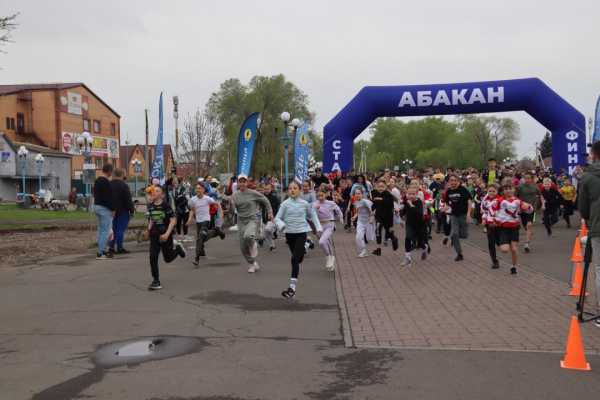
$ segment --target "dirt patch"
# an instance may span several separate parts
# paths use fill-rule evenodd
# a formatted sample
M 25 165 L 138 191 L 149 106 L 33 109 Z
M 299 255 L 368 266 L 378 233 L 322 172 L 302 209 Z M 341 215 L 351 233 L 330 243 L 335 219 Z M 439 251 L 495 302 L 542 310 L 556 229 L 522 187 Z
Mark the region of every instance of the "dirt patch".
M 229 291 L 215 291 L 205 294 L 196 295 L 189 298 L 193 300 L 198 300 L 212 304 L 231 305 L 245 311 L 304 311 L 327 310 L 337 309 L 337 305 L 312 303 L 304 303 L 294 300 L 290 301 L 283 298 L 278 298 L 266 297 L 255 294 L 234 293 Z

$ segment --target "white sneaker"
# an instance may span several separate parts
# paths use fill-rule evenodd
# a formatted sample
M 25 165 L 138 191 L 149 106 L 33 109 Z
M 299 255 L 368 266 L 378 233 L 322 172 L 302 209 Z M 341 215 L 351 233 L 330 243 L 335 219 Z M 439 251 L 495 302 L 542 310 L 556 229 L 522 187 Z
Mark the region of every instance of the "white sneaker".
M 361 253 L 359 253 L 358 257 L 360 258 L 364 258 L 369 256 L 371 254 L 367 251 L 369 250 L 364 249 L 366 250 L 361 251 Z
M 404 267 L 408 267 L 412 265 L 412 259 L 408 257 L 405 257 L 403 262 L 400 265 Z
M 260 268 L 259 264 L 255 261 L 254 263 L 250 265 L 248 269 L 248 273 L 254 273 L 261 269 Z
M 331 271 L 334 269 L 335 257 L 333 256 L 328 255 L 327 257 L 326 255 L 326 262 L 325 269 L 329 271 Z

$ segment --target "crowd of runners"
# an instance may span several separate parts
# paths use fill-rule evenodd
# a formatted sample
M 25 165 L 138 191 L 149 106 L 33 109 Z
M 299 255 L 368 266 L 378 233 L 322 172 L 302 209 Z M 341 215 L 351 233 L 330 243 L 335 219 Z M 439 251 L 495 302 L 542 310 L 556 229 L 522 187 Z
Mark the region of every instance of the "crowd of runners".
M 325 252 L 324 267 L 329 271 L 335 271 L 334 235 L 354 234 L 357 257 L 381 256 L 383 251 L 397 252 L 400 248 L 400 237 L 404 237 L 404 252 L 398 256 L 398 267 L 411 267 L 418 259 L 425 260 L 432 251 L 431 240 L 440 240 L 443 246 L 452 246 L 455 252 L 454 261 L 461 262 L 464 258 L 461 242 L 475 225 L 487 238 L 491 269 L 498 269 L 497 248 L 511 256 L 510 274 L 517 274 L 520 245 L 526 253 L 534 251 L 533 223 L 542 222 L 548 236 L 552 235 L 554 226 L 562 219 L 569 229 L 578 203 L 578 192 L 585 197 L 579 203 L 581 216 L 589 220 L 591 236 L 598 236 L 600 179 L 597 163 L 591 164 L 587 173 L 578 168 L 572 176 L 541 169 L 522 170 L 510 165 L 500 166 L 491 158 L 485 170 L 432 169 L 400 171 L 382 170 L 377 173 L 360 174 L 356 172 L 324 174 L 318 169 L 304 182 L 292 181 L 284 191 L 277 178 L 264 176 L 256 179 L 241 174 L 222 184 L 210 176 L 198 179 L 193 186 L 174 176 L 163 185 L 156 180 L 146 188 L 148 224 L 145 234 L 150 242 L 151 290 L 161 289 L 158 260 L 161 251 L 165 262 L 187 255 L 181 239 L 188 235 L 188 226 L 195 226 L 195 251 L 191 262 L 198 267 L 207 254 L 206 244 L 210 239 L 238 233 L 240 251 L 246 263 L 248 273 L 256 273 L 261 269 L 257 260 L 260 247 L 271 252 L 275 250 L 278 236 L 284 238 L 291 255 L 291 280 L 281 295 L 289 299 L 296 295 L 301 264 L 305 255 L 318 245 Z M 600 160 L 600 146 L 595 146 L 596 159 Z M 596 283 L 600 291 L 600 277 Z

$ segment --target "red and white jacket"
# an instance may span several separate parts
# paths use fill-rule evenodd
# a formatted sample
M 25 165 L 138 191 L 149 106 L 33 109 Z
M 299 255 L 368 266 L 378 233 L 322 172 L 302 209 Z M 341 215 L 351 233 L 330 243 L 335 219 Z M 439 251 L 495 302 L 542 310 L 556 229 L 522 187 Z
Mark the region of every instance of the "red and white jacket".
M 521 212 L 529 213 L 533 212 L 533 207 L 526 203 L 515 197 L 504 198 L 496 204 L 494 217 L 497 226 L 507 228 L 515 228 L 519 227 L 521 223 L 520 216 Z
M 484 225 L 495 225 L 496 223 L 495 215 L 497 206 L 503 199 L 501 196 L 497 195 L 494 198 L 486 194 L 481 201 L 480 207 L 482 216 L 482 221 Z

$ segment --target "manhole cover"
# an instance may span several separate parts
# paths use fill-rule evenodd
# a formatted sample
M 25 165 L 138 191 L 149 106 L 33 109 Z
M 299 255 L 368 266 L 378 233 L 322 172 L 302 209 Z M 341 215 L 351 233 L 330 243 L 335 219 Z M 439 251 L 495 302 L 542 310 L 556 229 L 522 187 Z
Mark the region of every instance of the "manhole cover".
M 99 347 L 95 352 L 92 357 L 95 364 L 104 368 L 110 368 L 123 365 L 134 365 L 150 361 L 160 360 L 179 356 L 199 351 L 209 344 L 204 339 L 193 337 L 164 336 L 162 337 L 151 337 L 134 339 L 106 344 Z

